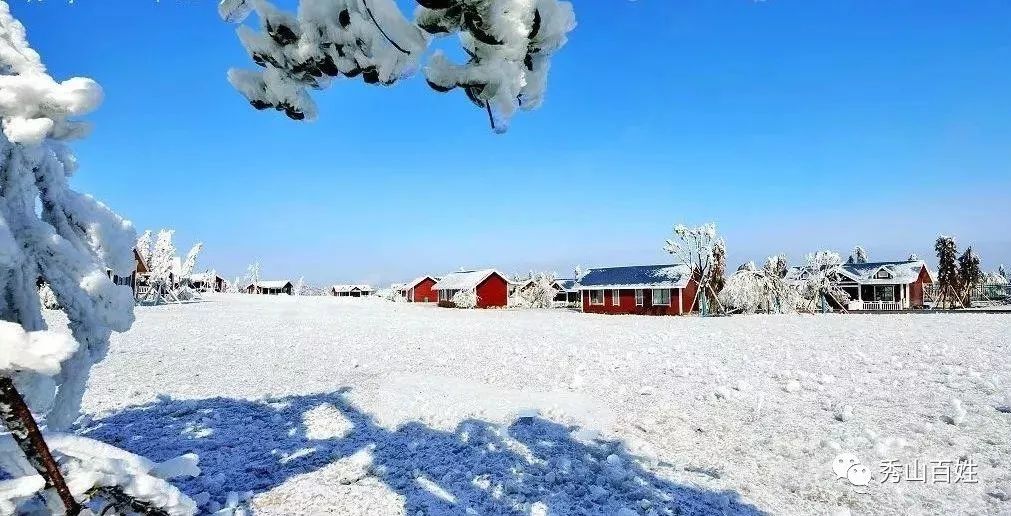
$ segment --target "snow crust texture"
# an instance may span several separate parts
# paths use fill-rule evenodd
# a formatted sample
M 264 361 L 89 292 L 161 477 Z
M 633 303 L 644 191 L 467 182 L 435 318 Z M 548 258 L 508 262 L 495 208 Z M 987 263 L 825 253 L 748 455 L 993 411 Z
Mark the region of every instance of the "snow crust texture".
M 200 456 L 201 475 L 176 484 L 206 511 L 251 510 L 258 514 L 754 514 L 760 512 L 783 514 L 1002 514 L 1011 509 L 1011 415 L 1008 320 L 1001 315 L 761 315 L 724 318 L 603 316 L 548 309 L 465 311 L 377 300 L 222 294 L 197 304 L 138 308 L 138 321 L 129 333 L 114 335 L 108 358 L 94 369 L 84 405 L 91 418 L 78 431 L 157 461 L 192 452 Z M 978 465 L 978 483 L 883 483 L 874 478 L 863 488 L 836 477 L 831 462 L 840 453 L 852 453 L 876 474 L 878 461 L 971 460 Z

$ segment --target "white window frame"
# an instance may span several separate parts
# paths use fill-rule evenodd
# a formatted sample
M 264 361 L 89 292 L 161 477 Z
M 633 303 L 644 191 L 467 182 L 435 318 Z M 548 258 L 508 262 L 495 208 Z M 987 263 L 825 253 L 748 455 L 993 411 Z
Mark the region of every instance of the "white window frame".
M 589 304 L 592 306 L 603 306 L 604 304 L 605 293 L 604 289 L 594 289 L 589 291 Z M 595 301 L 594 296 L 595 293 L 599 293 L 599 301 Z
M 612 305 L 615 306 L 620 306 L 620 289 L 611 289 L 611 297 Z
M 651 304 L 654 306 L 671 306 L 671 302 L 670 289 L 651 289 Z M 658 302 L 658 298 L 657 293 L 660 292 L 667 292 L 666 298 L 667 297 L 666 303 Z
M 635 289 L 635 305 L 638 306 L 644 306 L 644 290 L 642 289 Z
M 892 275 L 886 270 L 882 269 L 875 274 L 875 279 L 891 279 Z

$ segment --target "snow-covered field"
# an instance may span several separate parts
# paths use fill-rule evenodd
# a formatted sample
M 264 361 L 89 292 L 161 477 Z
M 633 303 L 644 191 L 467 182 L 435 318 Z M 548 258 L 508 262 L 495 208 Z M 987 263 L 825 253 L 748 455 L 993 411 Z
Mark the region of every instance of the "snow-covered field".
M 832 514 L 1011 513 L 1011 316 L 986 314 L 741 316 L 729 318 L 598 316 L 559 310 L 454 310 L 381 301 L 218 295 L 196 304 L 137 308 L 137 322 L 128 333 L 114 336 L 109 356 L 95 368 L 85 399 L 84 433 L 160 461 L 192 450 L 200 455 L 203 474 L 180 485 L 209 511 L 224 505 L 247 507 L 257 514 L 614 514 L 729 513 Z M 879 461 L 894 459 L 903 464 L 972 460 L 979 482 L 880 482 Z M 876 475 L 865 488 L 836 477 L 831 462 L 842 452 L 853 453 Z

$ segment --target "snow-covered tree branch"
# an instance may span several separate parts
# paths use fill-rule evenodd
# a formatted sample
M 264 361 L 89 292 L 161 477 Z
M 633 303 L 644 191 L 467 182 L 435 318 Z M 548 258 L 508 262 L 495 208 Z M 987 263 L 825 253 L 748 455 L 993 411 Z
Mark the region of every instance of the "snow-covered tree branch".
M 553 273 L 543 272 L 538 273 L 532 273 L 530 276 L 530 284 L 517 292 L 516 297 L 519 305 L 524 307 L 533 308 L 551 308 L 557 291 L 554 287 L 554 283 L 556 278 Z
M 682 224 L 675 225 L 672 238 L 666 241 L 664 249 L 682 264 L 690 268 L 693 278 L 698 284 L 701 295 L 697 296 L 697 300 L 704 315 L 712 302 L 719 303 L 717 296 L 724 280 L 726 247 L 723 239 L 718 236 L 715 224 L 709 223 L 696 227 L 688 227 Z
M 434 90 L 444 93 L 459 87 L 476 106 L 487 112 L 494 130 L 503 132 L 516 109 L 532 110 L 540 106 L 544 98 L 551 56 L 565 44 L 576 23 L 571 3 L 554 0 L 420 0 L 412 21 L 405 17 L 393 0 L 300 0 L 297 13 L 285 12 L 265 0 L 220 0 L 219 13 L 226 22 L 241 23 L 252 11 L 258 15 L 260 32 L 241 24 L 238 29 L 239 40 L 260 70 L 229 70 L 229 81 L 257 109 L 275 109 L 296 120 L 316 118 L 317 109 L 308 91 L 326 89 L 336 77 L 359 78 L 367 84 L 391 85 L 420 68 L 433 38 L 457 35 L 468 60 L 462 64 L 453 63 L 441 50 L 433 53 L 423 71 L 427 81 Z
M 64 455 L 57 461 L 41 432 L 37 417 L 49 433 L 66 429 L 77 419 L 84 390 L 92 365 L 105 356 L 111 331 L 126 331 L 133 322 L 133 294 L 130 288 L 114 285 L 109 274 L 129 275 L 134 267 L 132 250 L 137 239 L 133 226 L 92 197 L 72 190 L 68 183 L 77 163 L 65 142 L 85 135 L 89 126 L 75 119 L 95 109 L 102 99 L 102 89 L 91 79 L 74 78 L 58 83 L 47 72 L 38 54 L 27 44 L 25 28 L 11 14 L 7 3 L 0 0 L 0 197 L 0 321 L 0 382 L 0 417 L 10 433 L 0 438 L 0 467 L 17 487 L 0 500 L 2 512 L 42 511 L 76 513 L 84 499 L 74 496 L 97 486 L 102 477 L 93 466 L 101 461 L 75 462 Z M 36 282 L 42 278 L 67 316 L 72 338 L 47 332 Z M 139 477 L 125 471 L 117 485 L 123 486 Z M 40 507 L 36 493 L 41 491 L 46 507 Z
M 807 300 L 806 308 L 828 311 L 830 301 L 844 307 L 850 299 L 849 293 L 838 287 L 832 277 L 832 273 L 837 270 L 843 261 L 840 255 L 835 251 L 822 250 L 808 255 L 805 270 L 804 284 L 800 295 Z
M 719 295 L 719 299 L 728 310 L 744 313 L 764 312 L 769 313 L 785 313 L 794 311 L 797 301 L 797 293 L 784 282 L 787 271 L 787 263 L 784 255 L 768 257 L 765 265 L 760 269 L 752 262 L 743 265 L 726 281 L 726 285 Z

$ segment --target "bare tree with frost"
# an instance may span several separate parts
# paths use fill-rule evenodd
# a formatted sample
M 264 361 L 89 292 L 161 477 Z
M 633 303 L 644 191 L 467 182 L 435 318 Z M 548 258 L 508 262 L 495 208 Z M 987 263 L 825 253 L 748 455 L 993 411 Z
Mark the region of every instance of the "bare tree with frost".
M 833 281 L 833 274 L 843 262 L 838 252 L 823 250 L 808 255 L 805 270 L 804 282 L 801 293 L 806 302 L 806 308 L 828 311 L 830 301 L 844 307 L 851 297 Z
M 182 263 L 182 267 L 180 273 L 183 278 L 189 278 L 193 273 L 196 267 L 197 260 L 203 249 L 203 243 L 197 243 L 190 249 Z
M 367 84 L 392 85 L 422 67 L 428 84 L 439 93 L 461 88 L 472 103 L 487 112 L 492 128 L 501 133 L 517 109 L 531 110 L 539 107 L 544 99 L 551 56 L 565 44 L 576 23 L 571 3 L 555 0 L 419 0 L 412 20 L 405 17 L 394 0 L 300 0 L 297 13 L 285 12 L 265 0 L 221 0 L 218 11 L 225 21 L 240 23 L 255 11 L 259 19 L 260 32 L 240 24 L 237 36 L 259 70 L 229 70 L 229 82 L 257 109 L 275 108 L 294 120 L 313 119 L 318 111 L 308 91 L 326 89 L 337 77 L 360 78 Z M 454 64 L 442 51 L 434 52 L 423 67 L 422 62 L 434 38 L 456 35 L 468 61 Z
M 727 280 L 724 288 L 719 294 L 720 301 L 727 310 L 744 313 L 785 313 L 793 311 L 796 304 L 796 291 L 788 286 L 783 279 L 786 273 L 786 260 L 783 255 L 769 257 L 763 267 L 759 268 L 752 262 L 745 263 Z
M 246 278 L 248 281 L 247 285 L 251 285 L 255 287 L 259 283 L 260 279 L 261 267 L 259 261 L 255 261 L 247 266 L 247 273 Z M 239 288 L 243 288 L 241 285 Z
M 196 511 L 193 502 L 163 479 L 197 472 L 195 456 L 159 464 L 90 439 L 64 434 L 79 415 L 81 400 L 92 365 L 105 356 L 111 331 L 126 331 L 134 321 L 132 290 L 112 283 L 107 271 L 126 276 L 133 268 L 132 250 L 137 239 L 133 226 L 97 200 L 68 187 L 77 162 L 65 142 L 86 135 L 89 126 L 74 119 L 95 109 L 102 100 L 102 89 L 91 79 L 73 78 L 59 83 L 48 74 L 38 54 L 27 44 L 25 29 L 11 14 L 7 3 L 0 0 L 0 273 L 0 417 L 9 433 L 0 437 L 0 513 L 79 513 L 84 507 L 121 513 L 142 510 L 165 514 L 190 514 Z M 49 331 L 42 315 L 37 285 L 39 278 L 46 282 L 69 320 L 70 335 Z
M 537 273 L 531 273 L 530 278 L 531 283 L 517 294 L 520 300 L 522 306 L 530 308 L 551 308 L 557 291 L 554 287 L 555 277 L 554 273 L 542 272 Z
M 722 238 L 718 235 L 715 224 L 709 223 L 696 227 L 688 227 L 682 224 L 675 225 L 672 238 L 666 241 L 664 249 L 682 264 L 689 268 L 701 294 L 696 296 L 696 301 L 702 314 L 707 315 L 711 309 L 710 304 L 714 302 L 719 310 L 718 292 L 712 286 L 723 281 L 722 275 L 725 268 L 725 244 Z

